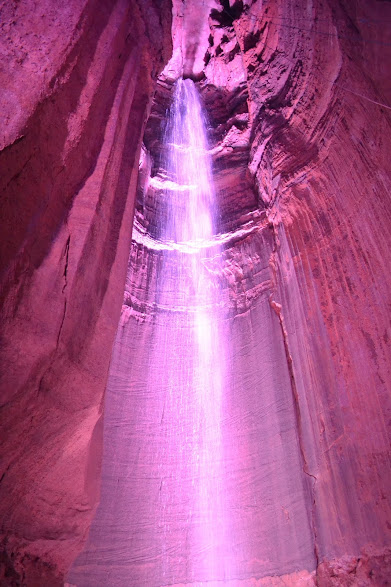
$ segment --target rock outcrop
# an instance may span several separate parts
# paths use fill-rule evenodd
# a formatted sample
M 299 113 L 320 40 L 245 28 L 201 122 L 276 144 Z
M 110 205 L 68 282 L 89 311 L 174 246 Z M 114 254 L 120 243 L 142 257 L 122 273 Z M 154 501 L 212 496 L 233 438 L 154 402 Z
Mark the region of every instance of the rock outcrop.
M 391 4 L 383 0 L 365 1 L 213 0 L 203 3 L 174 1 L 173 57 L 161 76 L 145 134 L 136 213 L 141 238 L 132 244 L 123 310 L 113 356 L 111 397 L 129 386 L 129 363 L 139 384 L 155 351 L 151 328 L 162 253 L 154 245 L 158 207 L 152 187 L 145 195 L 145 186 L 159 165 L 162 127 L 173 81 L 181 74 L 196 80 L 208 112 L 215 177 L 221 213 L 219 229 L 223 249 L 218 270 L 230 323 L 227 333 L 234 345 L 232 383 L 226 399 L 235 424 L 229 424 L 231 499 L 242 467 L 244 517 L 233 515 L 234 541 L 241 558 L 235 570 L 236 585 L 387 585 L 391 574 L 390 447 L 390 274 L 389 270 L 391 167 L 390 157 L 391 91 L 389 72 L 391 49 L 386 23 L 391 23 Z M 112 9 L 98 2 L 72 2 L 59 11 L 42 2 L 42 14 L 30 19 L 30 30 L 18 25 L 30 6 L 27 0 L 5 19 L 3 67 L 7 90 L 1 110 L 7 118 L 0 157 L 5 194 L 2 206 L 3 364 L 0 507 L 4 584 L 57 584 L 80 548 L 96 507 L 100 463 L 102 398 L 125 279 L 142 132 L 153 87 L 149 72 L 155 77 L 168 58 L 170 6 L 155 2 L 117 2 Z M 127 506 L 134 519 L 147 515 L 151 533 L 134 535 L 134 585 L 155 584 L 156 541 L 152 505 L 138 511 L 138 503 L 162 490 L 159 479 L 134 490 L 135 502 Z M 144 414 L 142 399 L 136 394 L 129 435 L 134 440 L 159 412 Z M 185 583 L 194 578 L 179 554 L 176 577 Z M 139 447 L 134 442 L 126 456 L 140 473 Z M 106 414 L 114 436 L 118 418 L 110 407 Z M 42 18 L 50 23 L 42 40 Z M 131 319 L 136 323 L 131 335 L 127 329 Z
M 390 5 L 377 1 L 370 7 L 359 1 L 346 5 L 342 3 L 229 2 L 212 19 L 212 35 L 205 73 L 205 92 L 220 82 L 222 70 L 227 81 L 236 69 L 234 42 L 238 44 L 247 82 L 249 122 L 243 133 L 250 131 L 248 167 L 257 189 L 260 209 L 264 207 L 276 241 L 270 263 L 274 291 L 269 299 L 280 325 L 292 382 L 304 471 L 311 477 L 314 550 L 319 569 L 318 582 L 322 585 L 345 584 L 385 584 L 389 573 L 390 515 L 390 476 L 389 455 L 390 421 L 389 274 L 387 270 L 390 226 L 390 189 L 391 167 L 387 154 L 391 104 L 391 95 L 385 65 L 391 50 L 381 22 L 391 21 Z M 367 573 L 355 574 L 360 560 Z
M 192 494 L 178 460 L 174 471 L 156 474 L 157 463 L 166 463 L 165 441 L 167 413 L 175 422 L 175 408 L 160 402 L 169 387 L 164 357 L 179 354 L 187 362 L 186 345 L 180 345 L 183 323 L 174 337 L 166 308 L 160 307 L 161 279 L 173 279 L 178 263 L 174 250 L 157 240 L 160 223 L 160 187 L 154 176 L 162 177 L 162 138 L 172 83 L 180 73 L 197 81 L 209 116 L 209 131 L 220 215 L 218 240 L 223 248 L 210 267 L 219 282 L 227 319 L 225 338 L 230 341 L 229 382 L 224 391 L 226 404 L 223 428 L 226 451 L 224 497 L 228 504 L 231 557 L 222 549 L 229 580 L 235 577 L 240 585 L 386 585 L 390 571 L 389 371 L 387 246 L 390 221 L 389 204 L 390 165 L 386 158 L 384 130 L 389 124 L 390 96 L 377 51 L 391 52 L 379 23 L 390 16 L 388 6 L 378 3 L 369 15 L 359 2 L 347 9 L 339 5 L 244 2 L 210 3 L 209 36 L 205 36 L 204 13 L 197 14 L 192 3 L 176 3 L 174 55 L 161 77 L 145 136 L 136 213 L 136 231 L 132 247 L 122 316 L 113 355 L 106 426 L 107 463 L 102 503 L 87 552 L 80 558 L 73 580 L 83 586 L 88 576 L 99 583 L 113 553 L 106 550 L 104 534 L 110 519 L 117 536 L 126 531 L 126 520 L 132 519 L 132 554 L 115 554 L 123 583 L 156 585 L 225 579 L 217 571 L 209 573 L 192 542 L 194 519 L 183 526 L 185 497 L 177 497 L 178 517 L 169 520 L 170 533 L 164 539 L 160 513 L 168 481 L 177 474 L 184 496 Z M 109 496 L 115 480 L 120 475 L 119 463 L 134 476 L 123 475 L 118 507 L 126 515 L 120 520 Z M 197 52 L 189 59 L 195 31 L 200 31 Z M 199 68 L 200 44 L 206 49 L 203 72 Z M 177 425 L 189 436 L 190 424 L 185 417 Z M 127 461 L 116 456 L 124 443 L 127 447 Z M 176 307 L 176 285 L 171 281 L 172 309 Z M 165 340 L 160 358 L 157 340 Z M 136 508 L 143 495 L 144 509 Z M 158 549 L 163 540 L 166 555 Z M 150 428 L 160 431 L 151 437 Z
M 27 1 L 2 3 L 1 70 L 1 266 L 2 310 L 1 333 L 1 438 L 0 529 L 1 555 L 0 584 L 5 585 L 61 585 L 63 575 L 82 546 L 98 501 L 101 451 L 102 404 L 112 345 L 119 317 L 129 249 L 141 140 L 157 75 L 171 55 L 170 38 L 171 9 L 170 2 L 75 0 L 61 4 L 47 0 L 36 3 Z

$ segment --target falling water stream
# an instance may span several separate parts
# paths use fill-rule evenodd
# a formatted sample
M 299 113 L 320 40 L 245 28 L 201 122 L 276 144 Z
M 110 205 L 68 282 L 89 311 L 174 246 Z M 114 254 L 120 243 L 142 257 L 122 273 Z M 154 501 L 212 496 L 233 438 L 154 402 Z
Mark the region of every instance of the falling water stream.
M 220 305 L 222 296 L 212 267 L 220 249 L 216 241 L 216 202 L 202 106 L 195 84 L 190 80 L 179 79 L 175 85 L 163 139 L 163 153 L 159 173 L 149 180 L 159 199 L 159 220 L 154 241 L 158 259 L 156 278 L 149 279 L 145 296 L 152 300 L 149 311 L 141 315 L 134 310 L 134 303 L 125 307 L 117 335 L 107 390 L 105 417 L 105 446 L 101 502 L 91 530 L 86 550 L 76 563 L 68 581 L 80 585 L 95 585 L 104 580 L 108 585 L 169 585 L 191 581 L 195 584 L 224 579 L 227 569 L 227 544 L 229 532 L 224 488 L 222 423 L 225 368 L 225 354 Z M 95 565 L 85 578 L 83 571 L 93 561 Z M 135 229 L 133 247 L 141 237 Z
M 213 269 L 213 257 L 219 253 L 218 246 L 213 244 L 216 228 L 216 200 L 205 131 L 205 122 L 198 92 L 192 80 L 177 80 L 164 140 L 165 197 L 167 214 L 160 227 L 163 241 L 171 243 L 177 252 L 177 273 L 173 280 L 163 266 L 159 283 L 158 304 L 166 305 L 165 297 L 172 287 L 177 288 L 179 314 L 173 315 L 174 331 L 180 336 L 184 315 L 187 322 L 186 333 L 190 361 L 184 361 L 183 353 L 169 357 L 168 369 L 175 375 L 169 386 L 169 401 L 176 415 L 171 421 L 169 445 L 170 454 L 179 456 L 177 487 L 172 488 L 174 495 L 180 493 L 185 478 L 192 480 L 189 498 L 188 520 L 191 524 L 194 561 L 199 558 L 193 575 L 208 573 L 208 579 L 223 577 L 225 572 L 224 549 L 227 538 L 226 511 L 223 482 L 222 397 L 225 363 L 224 343 L 219 312 L 220 293 Z M 170 495 L 169 502 L 162 504 L 163 525 L 166 525 L 178 506 Z
M 230 250 L 223 251 L 218 235 L 216 201 L 203 112 L 196 87 L 191 80 L 177 80 L 166 124 L 159 170 L 144 191 L 144 224 L 136 219 L 124 303 L 114 346 L 106 393 L 101 498 L 84 551 L 77 558 L 68 576 L 69 583 L 81 587 L 154 587 L 187 585 L 253 585 L 254 578 L 306 568 L 314 564 L 305 475 L 302 470 L 291 384 L 279 322 L 270 307 L 270 258 L 273 247 L 267 232 L 257 231 L 251 239 L 244 238 Z M 244 278 L 253 289 L 241 299 L 249 305 L 239 312 L 236 298 L 243 290 Z M 236 264 L 238 258 L 248 261 L 246 266 Z

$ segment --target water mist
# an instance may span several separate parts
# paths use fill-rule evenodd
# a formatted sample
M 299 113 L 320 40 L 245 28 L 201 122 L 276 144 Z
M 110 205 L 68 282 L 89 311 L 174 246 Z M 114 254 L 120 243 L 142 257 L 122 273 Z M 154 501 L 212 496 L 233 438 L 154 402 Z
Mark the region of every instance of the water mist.
M 179 79 L 174 88 L 172 102 L 167 118 L 159 173 L 150 180 L 152 189 L 158 194 L 159 219 L 156 237 L 148 246 L 155 247 L 159 265 L 156 276 L 148 283 L 152 325 L 143 340 L 149 363 L 140 365 L 137 353 L 130 357 L 126 375 L 132 382 L 132 393 L 120 396 L 128 381 L 118 382 L 118 370 L 112 365 L 124 359 L 122 352 L 114 353 L 106 400 L 105 452 L 102 485 L 102 500 L 92 528 L 85 553 L 75 567 L 70 579 L 79 585 L 92 585 L 104 579 L 109 585 L 156 585 L 224 579 L 228 563 L 227 548 L 229 532 L 224 488 L 222 423 L 225 353 L 219 280 L 213 267 L 221 249 L 215 238 L 217 214 L 210 156 L 208 152 L 204 115 L 197 89 L 192 81 Z M 124 348 L 129 348 L 135 328 L 129 317 L 129 311 L 140 327 L 145 320 L 131 301 L 123 314 L 117 338 L 125 341 Z M 101 568 L 93 578 L 81 579 L 76 569 L 90 562 L 101 549 Z M 110 524 L 110 555 L 99 537 L 105 524 Z M 135 224 L 133 251 L 145 238 Z M 145 548 L 156 566 L 151 577 L 145 560 Z M 105 499 L 105 484 L 116 495 L 115 499 Z M 129 516 L 127 536 L 124 531 L 124 515 Z M 128 503 L 135 504 L 130 512 Z
M 175 86 L 159 148 L 151 151 L 156 159 L 148 168 L 149 155 L 144 156 L 123 308 L 114 346 L 106 395 L 101 500 L 84 551 L 75 562 L 68 580 L 79 587 L 109 586 L 150 587 L 189 585 L 248 587 L 263 578 L 315 567 L 310 489 L 311 478 L 304 473 L 297 428 L 297 416 L 280 322 L 269 301 L 275 294 L 270 265 L 275 245 L 267 224 L 221 234 L 203 112 L 195 84 L 189 80 L 179 80 Z

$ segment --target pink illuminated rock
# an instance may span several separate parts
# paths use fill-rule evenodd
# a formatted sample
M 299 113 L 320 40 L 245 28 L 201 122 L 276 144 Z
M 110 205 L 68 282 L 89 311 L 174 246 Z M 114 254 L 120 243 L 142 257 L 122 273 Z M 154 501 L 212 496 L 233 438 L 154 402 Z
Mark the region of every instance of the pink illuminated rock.
M 164 253 L 153 243 L 159 219 L 159 184 L 148 179 L 156 174 L 161 148 L 160 138 L 173 80 L 182 73 L 197 80 L 208 114 L 211 152 L 220 211 L 219 229 L 223 252 L 208 268 L 218 276 L 227 317 L 225 337 L 232 342 L 224 426 L 228 456 L 224 463 L 226 493 L 231 512 L 234 577 L 219 578 L 227 586 L 290 585 L 388 585 L 390 573 L 391 483 L 390 460 L 390 192 L 390 31 L 391 7 L 388 2 L 306 2 L 302 0 L 198 2 L 174 2 L 174 57 L 160 79 L 146 133 L 136 210 L 140 239 L 131 246 L 123 309 L 113 354 L 106 408 L 106 451 L 118 452 L 109 467 L 101 507 L 108 507 L 100 529 L 134 571 L 134 585 L 192 584 L 209 579 L 200 554 L 189 561 L 185 504 L 191 483 L 182 464 L 178 474 L 183 483 L 182 516 L 173 516 L 171 536 L 156 524 L 159 494 L 168 500 L 176 485 L 170 476 L 166 486 L 154 472 L 158 461 L 167 467 L 166 450 L 156 430 L 167 430 L 168 416 L 191 435 L 191 419 L 179 416 L 173 401 L 163 419 L 162 395 L 170 380 L 158 338 L 167 336 L 167 353 L 183 352 L 185 362 L 192 363 L 184 340 L 174 334 L 167 315 L 155 308 Z M 32 12 L 29 0 L 2 7 L 1 134 L 2 230 L 2 413 L 0 506 L 3 585 L 57 585 L 81 548 L 97 505 L 102 441 L 102 402 L 127 265 L 141 138 L 156 77 L 169 58 L 171 7 L 159 2 L 69 2 L 63 7 L 41 0 Z M 87 581 L 98 585 L 103 550 L 96 550 L 83 571 Z M 164 266 L 169 276 L 176 274 L 176 257 L 171 253 Z M 142 396 L 150 378 L 156 383 L 156 394 Z M 112 517 L 116 506 L 124 508 L 123 525 Z M 170 552 L 164 583 L 161 550 Z M 177 291 L 172 280 L 172 304 Z
M 256 2 L 246 11 L 226 9 L 211 18 L 211 41 L 200 89 L 208 111 L 217 194 L 220 206 L 223 253 L 216 253 L 211 269 L 223 286 L 222 298 L 230 327 L 225 336 L 230 342 L 230 376 L 225 388 L 224 433 L 227 439 L 223 478 L 230 522 L 231 568 L 223 577 L 199 558 L 191 537 L 193 522 L 186 514 L 192 503 L 189 477 L 178 462 L 178 484 L 165 449 L 166 421 L 176 423 L 175 406 L 161 405 L 171 381 L 180 379 L 180 373 L 170 373 L 166 357 L 182 354 L 189 345 L 175 329 L 157 303 L 163 274 L 168 276 L 172 297 L 166 308 L 177 307 L 176 256 L 155 241 L 160 220 L 161 187 L 154 177 L 163 151 L 159 139 L 169 98 L 167 81 L 160 86 L 145 138 L 153 178 L 141 184 L 137 219 L 142 238 L 136 237 L 132 248 L 123 311 L 112 362 L 112 374 L 108 390 L 106 491 L 92 534 L 90 550 L 81 558 L 74 580 L 84 586 L 83 574 L 100 583 L 107 555 L 103 534 L 109 522 L 113 530 L 114 550 L 119 554 L 127 529 L 119 511 L 130 517 L 135 533 L 128 548 L 119 556 L 122 583 L 153 585 L 223 581 L 228 586 L 236 576 L 239 584 L 314 584 L 316 567 L 320 585 L 382 583 L 390 570 L 387 552 L 390 479 L 387 438 L 382 423 L 389 406 L 380 402 L 375 381 L 364 382 L 366 376 L 357 365 L 348 377 L 340 376 L 343 365 L 352 363 L 349 358 L 366 353 L 359 337 L 352 340 L 343 360 L 336 364 L 333 344 L 343 340 L 343 331 L 332 337 L 323 300 L 334 288 L 341 297 L 341 280 L 331 282 L 344 255 L 329 260 L 327 278 L 310 266 L 326 252 L 317 248 L 333 236 L 332 223 L 346 227 L 333 211 L 333 196 L 347 206 L 353 188 L 342 178 L 331 180 L 329 164 L 332 157 L 343 160 L 337 141 L 351 145 L 352 157 L 365 173 L 367 162 L 360 154 L 352 127 L 331 136 L 322 116 L 341 116 L 331 95 L 344 53 L 337 36 L 346 37 L 341 15 L 339 33 L 325 8 L 320 16 L 329 36 L 336 39 L 332 52 L 324 53 L 314 37 L 291 39 L 303 25 L 288 14 L 288 5 L 266 7 Z M 163 496 L 172 494 L 175 505 L 168 535 L 164 533 L 156 495 Z M 374 258 L 369 266 L 351 265 L 352 274 L 369 286 L 376 263 Z M 369 390 L 359 410 L 348 402 L 357 385 Z M 127 459 L 120 462 L 130 473 L 122 475 L 115 463 L 121 445 L 128 446 Z M 115 478 L 124 479 L 116 504 L 110 504 L 111 488 Z M 295 50 L 316 55 L 316 67 L 293 56 Z M 191 429 L 192 404 L 189 399 L 185 418 L 177 426 Z M 387 231 L 389 216 L 384 209 L 382 237 Z M 370 548 L 365 563 L 359 564 L 362 548 Z M 168 473 L 160 478 L 157 464 L 164 462 Z M 376 356 L 371 338 L 372 357 L 365 355 L 365 366 Z M 349 297 L 346 310 L 360 304 Z M 339 314 L 339 329 L 346 323 L 346 316 Z M 377 368 L 375 361 L 367 374 L 372 378 Z M 376 414 L 371 408 L 372 401 L 382 410 Z M 136 511 L 142 495 L 145 508 Z M 385 290 L 376 300 L 388 299 Z M 313 100 L 315 78 L 318 97 Z M 352 101 L 358 112 L 363 104 Z M 282 27 L 274 24 L 288 20 Z
M 158 10 L 151 1 L 139 6 L 122 0 L 114 4 L 82 1 L 60 4 L 47 1 L 35 3 L 27 0 L 2 6 L 2 59 L 1 82 L 2 150 L 0 154 L 2 199 L 0 264 L 2 295 L 1 350 L 1 426 L 0 543 L 2 548 L 0 578 L 1 585 L 58 585 L 85 538 L 98 501 L 101 451 L 102 401 L 124 285 L 141 139 L 156 76 L 170 55 L 170 13 L 164 2 Z
M 208 38 L 210 34 L 208 19 L 209 14 L 212 9 L 216 10 L 219 5 L 218 0 L 204 0 L 201 2 L 195 2 L 187 0 L 173 0 L 172 23 L 172 31 L 173 53 L 172 57 L 162 73 L 162 79 L 171 81 L 174 81 L 182 76 L 194 79 L 201 79 L 204 75 L 204 57 L 208 47 Z

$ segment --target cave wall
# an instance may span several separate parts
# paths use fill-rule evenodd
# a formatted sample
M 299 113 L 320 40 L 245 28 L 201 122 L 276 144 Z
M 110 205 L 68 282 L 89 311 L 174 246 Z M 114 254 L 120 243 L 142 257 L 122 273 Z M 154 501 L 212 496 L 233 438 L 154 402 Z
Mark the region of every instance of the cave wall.
M 390 5 L 385 2 L 364 3 L 363 2 L 231 2 L 214 15 L 203 88 L 207 97 L 213 85 L 228 87 L 242 61 L 248 96 L 248 123 L 240 133 L 233 108 L 231 129 L 225 129 L 223 141 L 231 151 L 240 150 L 248 132 L 248 166 L 259 196 L 259 208 L 265 210 L 276 242 L 269 264 L 274 285 L 270 303 L 281 325 L 297 411 L 297 427 L 303 458 L 303 468 L 312 483 L 312 524 L 320 584 L 337 584 L 341 580 L 361 585 L 370 580 L 383 585 L 389 571 L 390 517 L 390 470 L 389 466 L 390 402 L 389 295 L 390 173 L 389 147 L 390 103 L 389 75 L 385 74 L 391 51 L 382 25 L 391 19 Z
M 76 562 L 70 582 L 83 585 L 118 575 L 109 563 L 114 557 L 123 583 L 157 585 L 225 579 L 206 565 L 192 540 L 194 520 L 186 521 L 185 495 L 192 493 L 178 460 L 174 474 L 165 450 L 166 416 L 188 432 L 191 423 L 163 401 L 169 387 L 163 357 L 179 354 L 186 363 L 188 345 L 180 343 L 182 332 L 173 335 L 164 312 L 159 310 L 160 281 L 168 280 L 175 299 L 176 256 L 155 240 L 159 232 L 161 185 L 162 140 L 173 81 L 182 73 L 196 81 L 208 112 L 210 141 L 220 213 L 219 229 L 224 252 L 215 254 L 212 270 L 220 282 L 227 316 L 225 338 L 230 341 L 230 383 L 225 387 L 224 440 L 228 458 L 224 466 L 224 499 L 229 510 L 230 544 L 220 555 L 225 559 L 226 583 L 235 576 L 237 585 L 386 585 L 390 571 L 390 486 L 388 421 L 390 380 L 389 376 L 388 321 L 389 288 L 387 272 L 390 167 L 387 154 L 390 97 L 384 62 L 390 50 L 380 23 L 390 17 L 387 4 L 380 2 L 370 9 L 358 2 L 347 7 L 337 2 L 209 2 L 209 34 L 205 27 L 205 13 L 190 2 L 174 2 L 174 55 L 161 76 L 144 138 L 134 234 L 121 319 L 117 333 L 107 394 L 110 402 L 106 415 L 107 483 L 87 549 Z M 160 513 L 167 492 L 177 496 L 173 515 Z M 119 482 L 117 497 L 123 517 L 118 516 L 110 495 Z M 204 67 L 200 74 L 200 56 L 205 50 Z M 108 526 L 113 530 L 111 543 L 106 535 Z M 197 41 L 197 51 L 185 51 Z M 164 463 L 164 476 L 156 464 Z M 166 522 L 171 532 L 163 536 Z
M 83 543 L 98 501 L 101 451 L 102 401 L 123 292 L 129 248 L 141 140 L 157 75 L 170 57 L 171 6 L 169 2 L 74 0 L 60 5 L 49 0 L 36 3 L 27 1 L 1 3 L 2 30 L 1 45 L 1 207 L 1 381 L 0 584 L 5 585 L 57 585 Z
M 175 38 L 174 55 L 158 92 L 157 105 L 182 66 L 198 83 L 210 116 L 216 178 L 222 210 L 221 231 L 238 231 L 237 245 L 226 257 L 232 303 L 240 314 L 246 312 L 259 294 L 253 276 L 239 267 L 259 267 L 259 241 L 267 241 L 268 292 L 262 291 L 289 373 L 304 475 L 307 479 L 314 554 L 319 584 L 385 584 L 389 570 L 390 495 L 389 446 L 390 379 L 389 270 L 390 184 L 389 135 L 391 94 L 389 68 L 391 52 L 385 24 L 391 20 L 391 7 L 385 0 L 344 2 L 338 0 L 209 2 L 197 12 L 189 1 L 174 2 Z M 0 504 L 3 582 L 57 583 L 81 547 L 96 507 L 100 460 L 102 400 L 125 281 L 140 142 L 156 77 L 169 56 L 169 7 L 167 3 L 74 1 L 63 7 L 42 1 L 33 16 L 29 1 L 3 4 L 2 51 L 2 142 L 0 156 L 2 192 L 1 241 L 2 324 L 1 459 Z M 155 130 L 165 110 L 155 107 L 144 141 L 152 153 Z
M 199 75 L 199 62 L 189 60 L 183 51 L 183 73 L 197 81 L 209 115 L 214 171 L 221 213 L 220 229 L 231 241 L 224 260 L 229 303 L 243 327 L 235 333 L 239 341 L 245 331 L 257 349 L 258 365 L 246 355 L 247 380 L 264 363 L 264 344 L 259 319 L 253 317 L 263 298 L 267 299 L 285 349 L 285 358 L 290 374 L 302 468 L 310 488 L 306 498 L 311 524 L 318 584 L 386 584 L 390 563 L 390 367 L 389 278 L 390 190 L 391 168 L 388 155 L 391 98 L 389 80 L 390 45 L 383 25 L 391 19 L 390 4 L 379 1 L 368 6 L 365 2 L 233 2 L 210 3 L 210 35 L 199 38 L 206 48 L 203 75 Z M 144 139 L 147 151 L 152 158 L 152 176 L 160 154 L 159 135 L 162 131 L 169 87 L 182 65 L 173 59 L 165 70 Z M 134 247 L 125 300 L 124 317 L 127 305 L 148 314 L 140 299 L 147 287 L 144 274 L 136 272 L 135 258 L 143 259 L 150 277 L 156 275 L 159 255 L 138 242 Z M 151 184 L 136 214 L 142 231 L 155 231 L 154 208 L 157 196 Z M 176 33 L 180 47 L 192 44 L 194 29 L 178 26 Z M 260 235 L 274 244 L 269 248 L 259 244 Z M 179 7 L 187 9 L 192 15 L 192 4 L 178 2 Z M 256 273 L 267 262 L 269 275 Z M 270 542 L 279 533 L 269 529 Z M 257 383 L 259 395 L 264 393 L 263 384 Z M 257 414 L 259 396 L 252 405 Z M 267 564 L 257 570 L 267 572 Z

